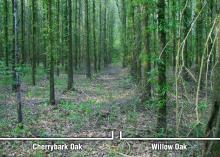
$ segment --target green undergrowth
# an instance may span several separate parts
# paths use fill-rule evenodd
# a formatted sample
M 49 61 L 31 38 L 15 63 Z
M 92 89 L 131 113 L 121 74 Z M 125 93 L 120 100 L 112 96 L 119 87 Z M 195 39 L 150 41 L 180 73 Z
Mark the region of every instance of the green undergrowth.
M 98 103 L 94 100 L 90 100 L 86 102 L 82 102 L 78 104 L 73 103 L 69 102 L 61 102 L 60 106 L 58 107 L 61 109 L 68 112 L 67 115 L 67 119 L 74 124 L 74 129 L 79 131 L 86 127 L 93 127 L 97 125 L 102 124 L 107 120 L 109 121 L 107 122 L 112 122 L 116 116 L 114 111 L 109 111 L 104 104 L 100 103 Z

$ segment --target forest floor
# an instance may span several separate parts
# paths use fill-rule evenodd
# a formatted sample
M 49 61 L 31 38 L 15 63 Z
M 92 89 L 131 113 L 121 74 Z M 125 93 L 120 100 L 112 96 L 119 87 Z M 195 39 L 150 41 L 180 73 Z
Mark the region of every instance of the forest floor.
M 74 156 L 95 156 L 99 157 L 118 156 L 141 156 L 145 157 L 152 156 L 161 156 L 161 152 L 155 152 L 150 147 L 152 142 L 148 141 L 119 141 L 119 131 L 123 131 L 123 137 L 160 137 L 161 135 L 155 132 L 156 124 L 156 100 L 151 100 L 143 106 L 140 107 L 138 86 L 131 80 L 128 69 L 122 69 L 120 66 L 112 65 L 103 71 L 93 76 L 91 80 L 87 79 L 84 74 L 78 73 L 74 74 L 74 91 L 62 92 L 66 89 L 67 75 L 61 73 L 60 76 L 56 76 L 56 91 L 57 107 L 48 105 L 49 89 L 49 84 L 47 76 L 42 71 L 38 71 L 37 86 L 31 86 L 30 75 L 24 77 L 22 85 L 23 110 L 24 128 L 20 130 L 16 125 L 16 118 L 17 120 L 15 101 L 15 96 L 9 92 L 7 86 L 1 87 L 0 112 L 0 136 L 3 137 L 111 137 L 111 131 L 115 132 L 114 141 L 57 141 L 56 144 L 61 143 L 79 143 L 83 144 L 83 152 L 73 151 L 37 151 L 32 149 L 32 143 L 49 144 L 53 144 L 54 141 L 41 142 L 31 141 L 10 141 L 1 142 L 0 155 L 13 156 L 65 156 L 69 157 Z M 193 120 L 194 111 L 182 102 L 185 106 L 182 112 L 188 114 L 183 116 L 181 129 L 183 136 L 190 136 L 193 131 Z M 169 136 L 175 136 L 175 114 L 174 99 L 172 94 L 170 94 L 168 104 L 169 113 L 168 120 Z M 196 142 L 187 142 L 189 149 L 184 154 L 189 156 L 195 153 L 195 148 L 199 148 L 200 143 Z M 170 156 L 179 156 L 183 152 L 169 152 Z

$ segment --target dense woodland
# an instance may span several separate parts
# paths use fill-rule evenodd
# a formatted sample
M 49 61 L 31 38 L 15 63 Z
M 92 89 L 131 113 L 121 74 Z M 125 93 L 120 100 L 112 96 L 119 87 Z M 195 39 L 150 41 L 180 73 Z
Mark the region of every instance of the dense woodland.
M 0 118 L 0 137 L 35 137 L 106 136 L 109 131 L 124 131 L 124 136 L 131 137 L 220 137 L 220 66 L 219 62 L 220 50 L 220 2 L 216 0 L 0 0 Z M 220 143 L 216 141 L 204 141 L 191 143 L 190 148 L 186 153 L 180 152 L 176 156 L 207 156 L 220 157 Z M 117 156 L 138 155 L 146 156 L 153 153 L 148 151 L 138 152 L 133 143 L 120 142 L 116 144 L 117 150 L 113 148 L 114 143 L 103 148 L 108 156 Z M 1 142 L 0 154 L 5 155 L 32 154 L 46 156 L 44 152 L 28 152 L 21 150 L 19 142 L 11 143 L 16 149 L 9 149 L 5 148 L 7 142 Z M 88 149 L 85 155 L 100 156 L 100 152 L 96 149 L 96 154 L 91 155 Z M 142 146 L 149 143 L 138 141 L 137 146 Z M 157 157 L 162 154 L 154 153 Z M 65 155 L 61 154 L 51 155 L 60 156 Z

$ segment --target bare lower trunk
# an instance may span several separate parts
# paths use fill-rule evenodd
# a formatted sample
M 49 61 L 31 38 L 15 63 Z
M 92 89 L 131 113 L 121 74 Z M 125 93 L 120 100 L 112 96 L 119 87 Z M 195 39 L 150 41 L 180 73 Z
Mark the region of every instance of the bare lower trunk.
M 13 69 L 15 76 L 15 87 L 16 93 L 17 107 L 18 119 L 18 123 L 22 123 L 22 107 L 21 94 L 21 90 L 20 75 L 18 70 L 17 70 L 20 63 L 20 59 L 19 58 L 20 56 L 18 46 L 18 13 L 17 0 L 13 0 L 13 16 L 14 36 L 14 58 L 15 68 Z

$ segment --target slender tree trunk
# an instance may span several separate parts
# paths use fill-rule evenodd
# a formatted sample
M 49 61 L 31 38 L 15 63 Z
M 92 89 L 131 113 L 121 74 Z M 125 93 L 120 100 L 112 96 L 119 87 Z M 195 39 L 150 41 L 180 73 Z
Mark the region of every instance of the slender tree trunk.
M 24 0 L 21 0 L 21 49 L 22 59 L 22 63 L 23 65 L 26 61 L 25 44 L 25 20 L 24 22 L 25 16 L 25 5 Z
M 142 74 L 141 69 L 142 71 L 142 65 L 140 57 L 141 52 L 142 48 L 142 36 L 141 32 L 142 34 L 141 30 L 142 32 L 141 27 L 141 20 L 140 16 L 141 14 L 141 10 L 140 6 L 138 6 L 137 11 L 137 15 L 136 28 L 136 32 L 137 36 L 136 39 L 136 43 L 137 59 L 137 82 L 139 83 L 141 82 Z
M 5 63 L 8 68 L 9 65 L 9 56 L 8 45 L 9 47 L 8 42 L 8 0 L 4 0 L 4 5 L 5 19 L 4 27 L 5 39 Z
M 172 13 L 173 27 L 172 25 L 173 37 L 173 44 L 172 55 L 173 55 L 172 57 L 173 61 L 172 59 L 173 65 L 173 72 L 175 72 L 176 62 L 176 49 L 177 51 L 176 46 L 177 39 L 176 37 L 177 33 L 176 32 L 176 22 L 177 24 L 176 19 L 176 10 L 177 12 L 176 6 L 177 8 L 176 2 L 177 1 L 173 0 Z
M 13 20 L 12 18 L 13 22 L 12 20 L 13 25 L 12 32 L 12 43 L 13 41 L 12 48 L 12 62 L 11 60 L 12 68 L 12 81 L 13 79 L 12 84 L 12 89 L 15 93 L 17 89 L 16 84 L 16 57 L 15 53 L 16 54 L 15 50 L 16 44 L 15 46 L 16 40 L 15 42 L 16 38 L 16 34 L 17 35 L 15 31 L 16 31 L 15 28 L 16 28 L 15 24 L 16 26 L 15 20 L 17 20 L 15 15 L 15 8 L 17 4 L 14 4 L 14 2 L 16 1 L 12 0 L 12 6 Z
M 87 78 L 90 78 L 91 80 L 91 70 L 90 55 L 90 48 L 89 33 L 90 33 L 89 26 L 89 7 L 88 0 L 85 0 L 85 29 L 86 43 L 85 47 L 86 53 L 86 74 Z
M 60 40 L 60 0 L 57 0 L 57 18 L 56 16 L 57 20 L 57 33 L 56 31 L 57 37 L 57 51 L 56 66 L 56 73 L 58 77 L 59 75 L 59 71 L 60 57 L 62 55 L 58 55 L 62 52 L 59 51 L 61 51 L 60 48 L 61 43 Z
M 103 46 L 104 52 L 103 50 L 104 56 L 104 67 L 107 67 L 108 65 L 107 49 L 107 0 L 103 1 L 105 2 L 104 9 L 104 15 L 103 26 L 104 24 L 103 29 L 103 44 L 104 48 Z
M 216 5 L 214 1 L 215 0 L 210 0 L 209 3 L 209 9 L 210 7 L 209 16 L 210 14 L 209 28 L 213 27 L 212 26 L 212 24 L 214 20 L 214 14 L 215 16 L 214 9 L 214 5 Z M 210 57 L 209 64 L 209 68 L 210 70 L 213 66 L 213 56 L 216 54 L 212 53 L 215 51 L 212 49 L 214 43 L 213 42 L 210 38 L 209 42 L 208 49 L 208 54 L 211 53 L 212 55 Z M 214 39 L 215 38 L 215 34 L 213 33 L 212 32 L 212 36 L 211 38 Z
M 77 22 L 78 23 L 79 22 L 78 19 L 77 8 L 78 0 L 75 0 L 75 24 L 74 22 L 75 29 L 74 33 L 75 41 L 74 39 L 75 43 L 75 53 L 74 60 L 75 58 L 74 66 L 76 71 L 78 68 L 78 57 L 79 53 L 78 52 L 79 48 L 77 47 L 79 47 L 78 42 L 78 34 L 77 34 L 79 30 Z
M 82 6 L 81 2 L 82 4 L 81 0 L 78 0 L 79 5 L 78 18 L 78 66 L 80 69 L 81 61 L 81 53 L 82 55 L 81 50 L 81 18 L 82 10 Z
M 202 41 L 203 35 L 203 18 L 201 13 L 196 22 L 196 68 L 197 66 L 196 70 L 198 73 L 201 57 L 201 53 L 203 49 L 202 43 L 203 39 Z M 202 0 L 198 0 L 197 3 L 197 13 L 198 15 L 201 10 L 202 8 Z
M 50 103 L 51 105 L 55 105 L 55 96 L 54 81 L 54 60 L 53 47 L 52 49 L 53 45 L 53 30 L 52 25 L 53 27 L 52 22 L 52 0 L 48 0 L 48 15 L 49 31 L 49 46 L 50 62 Z
M 48 54 L 44 53 L 43 58 L 44 69 L 47 69 L 47 55 Z M 46 51 L 47 39 L 44 35 L 44 39 L 43 37 L 44 40 L 43 45 L 43 51 L 47 52 Z M 43 21 L 48 21 L 46 20 L 48 20 L 47 13 L 44 13 L 43 16 Z M 47 10 L 47 4 L 45 3 L 43 3 L 43 9 L 46 10 Z M 45 22 L 44 23 L 43 27 L 46 28 L 47 27 L 47 23 L 46 25 Z M 30 48 L 30 43 L 29 46 Z
M 167 127 L 166 120 L 166 99 L 167 95 L 166 88 L 166 51 L 165 47 L 166 43 L 166 39 L 165 20 L 165 9 L 166 5 L 165 0 L 159 0 L 158 5 L 158 20 L 159 28 L 160 48 L 160 53 L 164 49 L 164 50 L 160 57 L 161 57 L 160 60 L 161 60 L 158 64 L 158 68 L 159 76 L 158 80 L 159 88 L 159 104 L 160 102 L 158 113 L 158 120 L 157 125 L 158 131 L 161 129 L 166 130 L 166 125 Z
M 98 68 L 99 72 L 101 69 L 101 58 L 103 50 L 102 49 L 102 0 L 100 0 L 100 3 L 99 12 L 100 10 L 99 15 L 99 28 L 100 26 L 99 31 L 99 46 L 98 61 Z
M 73 54 L 72 49 L 73 49 L 72 46 L 72 1 L 70 0 L 68 0 L 68 16 L 69 14 L 68 18 L 69 16 L 68 23 L 68 41 L 69 45 L 67 46 L 69 46 L 68 61 L 68 85 L 67 89 L 70 90 L 73 88 L 73 56 L 72 52 Z
M 21 96 L 21 92 L 20 75 L 18 70 L 17 70 L 20 63 L 20 59 L 19 58 L 20 56 L 18 46 L 18 7 L 17 0 L 13 0 L 13 32 L 14 37 L 13 44 L 14 60 L 15 65 L 13 69 L 15 76 L 15 85 L 16 91 L 17 107 L 18 119 L 18 123 L 22 123 L 22 107 Z
M 183 37 L 184 39 L 187 35 L 190 28 L 190 23 L 189 18 L 190 14 L 188 13 L 190 13 L 189 6 L 189 2 L 188 0 L 184 0 L 183 5 L 184 7 L 186 4 L 186 7 L 183 14 L 183 27 L 184 37 Z M 183 53 L 184 57 L 184 64 L 185 68 L 188 68 L 188 57 L 189 59 L 188 54 L 189 54 L 188 49 L 188 44 L 189 39 L 187 38 L 185 41 Z M 188 71 L 184 70 L 184 78 L 187 79 L 187 72 Z
M 127 59 L 127 27 L 126 12 L 126 5 L 125 0 L 122 0 L 122 41 L 123 53 L 123 57 L 122 66 L 125 67 L 126 67 L 128 63 L 126 62 L 128 62 Z
M 132 53 L 132 61 L 131 70 L 131 74 L 134 80 L 137 81 L 137 54 L 136 45 L 137 47 L 136 43 L 137 44 L 135 40 L 136 40 L 135 27 L 135 13 L 134 6 L 135 5 L 131 4 L 130 12 L 131 28 L 131 32 L 130 34 L 132 42 L 131 43 L 132 51 L 131 49 Z M 134 3 L 133 1 L 130 3 Z
M 64 22 L 63 20 L 64 26 L 63 25 L 64 29 L 63 27 L 64 31 L 64 39 L 66 51 L 65 50 L 64 61 L 64 65 L 65 71 L 69 72 L 68 71 L 68 66 L 69 62 L 68 58 L 69 59 L 68 57 L 69 53 L 68 48 L 69 50 L 69 43 L 68 39 L 69 35 L 68 36 L 69 32 L 69 27 L 68 12 L 68 0 L 65 0 L 64 7 Z
M 36 0 L 32 0 L 32 44 L 33 42 L 32 47 L 32 83 L 35 87 L 36 81 L 36 77 L 35 79 L 36 71 Z
M 113 47 L 114 43 L 114 33 L 115 17 L 114 11 L 115 10 L 111 9 L 108 16 L 109 17 L 108 20 L 109 18 L 108 25 L 108 34 L 109 32 L 108 39 L 108 53 L 109 51 L 108 56 L 108 64 L 111 64 L 112 62 L 112 55 L 114 52 L 112 51 L 114 51 Z
M 148 4 L 145 4 L 145 7 L 144 22 L 145 27 L 144 32 L 144 48 L 145 53 L 144 68 L 144 93 L 142 101 L 146 101 L 147 99 L 151 97 L 151 83 L 149 82 L 150 78 L 151 66 L 151 54 L 150 43 L 151 45 L 150 38 L 150 32 L 149 25 L 150 27 L 149 12 L 149 8 Z
M 94 71 L 97 72 L 97 49 L 96 45 L 97 47 L 96 42 L 96 5 L 94 0 L 93 3 L 93 40 L 94 50 L 93 48 L 94 52 Z

